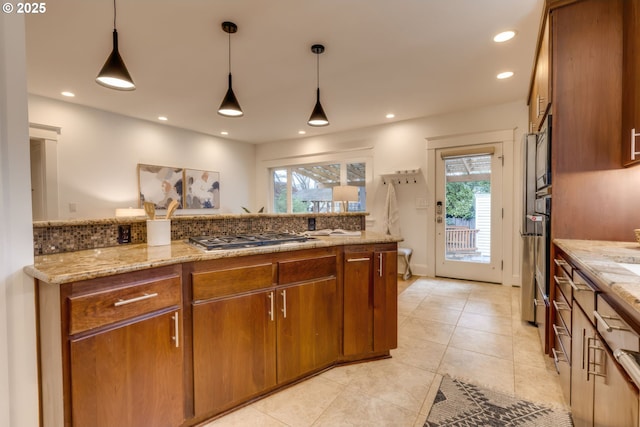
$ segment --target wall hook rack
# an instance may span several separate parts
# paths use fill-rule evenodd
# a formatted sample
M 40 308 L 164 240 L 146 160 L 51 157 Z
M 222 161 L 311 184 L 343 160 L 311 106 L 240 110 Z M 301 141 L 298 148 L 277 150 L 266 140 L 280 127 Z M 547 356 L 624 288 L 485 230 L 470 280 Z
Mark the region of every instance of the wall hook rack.
M 418 168 L 416 169 L 398 170 L 393 173 L 381 174 L 381 176 L 384 186 L 388 183 L 401 184 L 414 184 L 418 183 L 418 178 L 422 169 Z

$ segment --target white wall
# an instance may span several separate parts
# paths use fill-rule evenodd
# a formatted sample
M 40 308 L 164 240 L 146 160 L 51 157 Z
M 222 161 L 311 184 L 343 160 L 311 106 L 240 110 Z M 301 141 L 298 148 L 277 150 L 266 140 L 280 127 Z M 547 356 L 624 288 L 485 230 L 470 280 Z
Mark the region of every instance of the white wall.
M 1 13 L 0 18 L 0 425 L 27 427 L 38 426 L 38 401 L 33 280 L 23 273 L 22 267 L 33 263 L 33 238 L 32 234 L 29 159 L 29 147 L 27 115 L 26 72 L 24 21 L 22 15 Z
M 33 124 L 51 126 L 61 128 L 57 140 L 57 163 L 59 195 L 58 200 L 58 217 L 49 219 L 96 218 L 113 217 L 116 208 L 138 207 L 138 188 L 137 163 L 216 171 L 220 172 L 220 209 L 180 211 L 176 214 L 198 213 L 242 213 L 241 205 L 252 208 L 255 188 L 254 145 L 211 136 L 148 121 L 140 120 L 104 111 L 33 95 L 29 95 L 29 121 Z M 77 212 L 71 212 L 70 204 L 74 204 Z
M 417 184 L 396 185 L 396 193 L 400 210 L 400 225 L 405 245 L 414 249 L 412 261 L 414 273 L 427 274 L 431 260 L 427 259 L 427 245 L 433 244 L 433 236 L 427 236 L 427 217 L 435 202 L 432 183 L 428 182 L 426 144 L 426 138 L 475 133 L 497 130 L 516 129 L 513 155 L 504 162 L 513 173 L 503 179 L 520 183 L 520 148 L 522 136 L 527 127 L 528 111 L 524 100 L 437 116 L 396 122 L 385 125 L 329 135 L 263 144 L 256 146 L 256 183 L 257 205 L 269 206 L 270 182 L 268 168 L 278 164 L 287 164 L 320 161 L 330 156 L 334 158 L 347 158 L 355 156 L 373 156 L 373 178 L 367 185 L 367 209 L 370 214 L 368 228 L 378 231 L 382 229 L 382 215 L 387 188 L 381 183 L 380 175 L 398 170 L 421 168 L 423 173 Z M 519 254 L 505 254 L 511 267 L 506 283 L 516 283 L 519 275 Z M 516 184 L 514 194 L 506 195 L 503 202 L 513 208 L 514 218 L 519 218 L 520 187 Z M 514 251 L 519 252 L 519 221 L 514 221 L 512 240 Z M 428 205 L 427 209 L 416 207 L 417 198 L 427 198 Z

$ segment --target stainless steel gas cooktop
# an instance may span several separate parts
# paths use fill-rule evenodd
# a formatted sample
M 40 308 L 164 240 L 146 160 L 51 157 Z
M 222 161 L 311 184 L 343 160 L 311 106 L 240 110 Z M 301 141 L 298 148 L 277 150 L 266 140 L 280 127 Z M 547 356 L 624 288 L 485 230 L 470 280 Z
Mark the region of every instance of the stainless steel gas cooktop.
M 198 236 L 189 238 L 189 242 L 197 247 L 206 250 L 221 250 L 228 249 L 245 248 L 270 245 L 274 245 L 293 242 L 303 242 L 309 240 L 308 236 L 300 234 L 284 232 L 264 232 L 264 233 L 232 235 L 208 236 Z

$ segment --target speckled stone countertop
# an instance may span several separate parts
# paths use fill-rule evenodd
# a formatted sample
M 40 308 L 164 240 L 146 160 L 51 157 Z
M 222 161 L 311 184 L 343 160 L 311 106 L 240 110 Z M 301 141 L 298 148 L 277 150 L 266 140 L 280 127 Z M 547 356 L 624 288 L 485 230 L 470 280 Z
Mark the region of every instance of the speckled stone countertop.
M 35 257 L 34 265 L 26 266 L 23 270 L 32 277 L 51 284 L 60 284 L 129 272 L 154 267 L 189 262 L 279 252 L 286 252 L 305 249 L 358 244 L 390 243 L 402 241 L 401 237 L 385 235 L 364 230 L 360 236 L 319 236 L 301 243 L 289 243 L 267 246 L 206 252 L 191 245 L 184 241 L 172 241 L 171 245 L 161 246 L 147 246 L 147 244 L 136 244 L 39 256 Z
M 640 316 L 640 277 L 617 263 L 640 264 L 640 245 L 636 242 L 622 242 L 555 239 L 553 243 L 579 264 L 579 268 L 595 280 L 603 292 L 611 293 L 637 311 L 636 316 Z

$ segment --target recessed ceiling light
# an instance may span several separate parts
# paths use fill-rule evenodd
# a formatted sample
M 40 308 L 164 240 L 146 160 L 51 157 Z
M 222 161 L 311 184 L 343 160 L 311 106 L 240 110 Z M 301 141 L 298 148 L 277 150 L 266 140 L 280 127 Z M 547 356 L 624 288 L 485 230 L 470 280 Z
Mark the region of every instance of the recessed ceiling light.
M 306 131 L 302 130 L 300 130 L 299 129 L 298 134 L 302 135 L 306 134 Z
M 158 120 L 162 121 L 166 121 L 169 119 L 165 116 L 158 116 Z
M 387 113 L 385 117 L 388 119 L 391 119 L 395 117 L 395 114 L 391 113 Z
M 226 131 L 221 131 L 220 134 L 223 135 L 227 135 L 230 134 Z
M 516 35 L 516 31 L 509 30 L 500 33 L 494 36 L 493 41 L 499 43 L 505 42 L 512 39 Z
M 511 71 L 505 71 L 507 72 L 502 72 L 497 75 L 497 79 L 506 79 L 511 77 L 515 74 Z
M 65 91 L 61 92 L 61 96 L 62 95 L 66 97 L 75 97 L 75 94 L 69 91 Z

